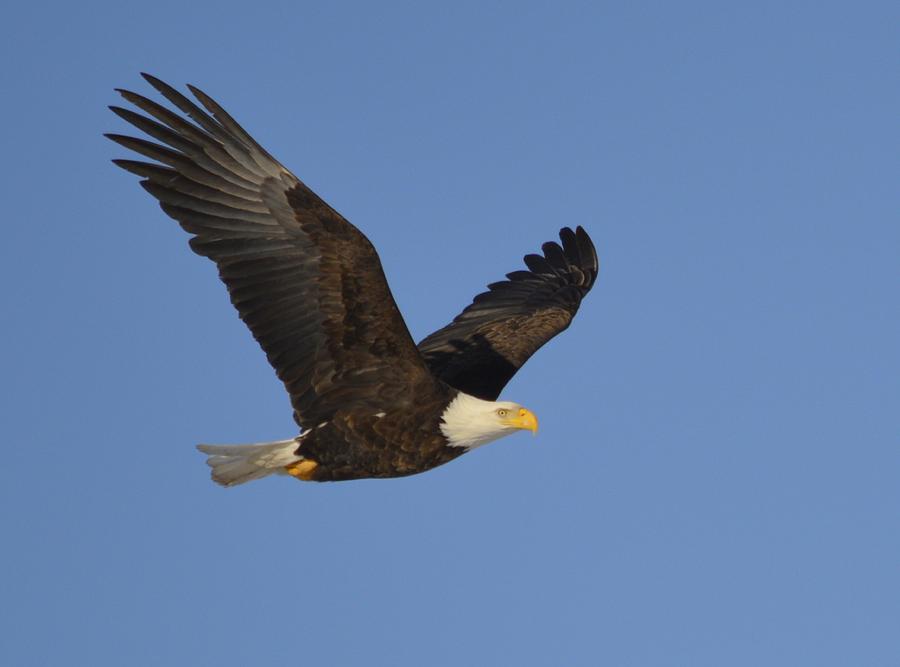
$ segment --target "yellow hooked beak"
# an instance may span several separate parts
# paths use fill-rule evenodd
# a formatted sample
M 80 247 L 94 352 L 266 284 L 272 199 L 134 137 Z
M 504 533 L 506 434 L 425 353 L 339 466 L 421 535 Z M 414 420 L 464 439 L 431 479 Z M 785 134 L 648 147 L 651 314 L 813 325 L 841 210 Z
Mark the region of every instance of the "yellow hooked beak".
M 516 416 L 512 417 L 506 421 L 507 424 L 515 428 L 529 430 L 534 434 L 536 434 L 538 430 L 538 419 L 532 412 L 524 408 L 521 408 Z

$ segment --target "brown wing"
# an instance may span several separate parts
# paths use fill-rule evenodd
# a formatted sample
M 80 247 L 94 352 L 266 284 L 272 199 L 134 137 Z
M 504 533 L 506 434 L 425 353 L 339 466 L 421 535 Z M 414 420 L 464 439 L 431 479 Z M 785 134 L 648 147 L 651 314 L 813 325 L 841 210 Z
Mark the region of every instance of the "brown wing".
M 431 334 L 419 343 L 419 348 L 433 373 L 446 383 L 462 391 L 487 400 L 495 400 L 503 388 L 517 371 L 543 344 L 568 327 L 583 298 L 592 287 L 598 272 L 598 261 L 595 249 L 589 235 L 579 226 L 574 232 L 567 227 L 559 231 L 562 246 L 554 242 L 542 244 L 543 256 L 532 254 L 523 258 L 529 270 L 507 274 L 507 280 L 491 284 L 488 291 L 481 294 L 447 326 Z
M 110 139 L 160 164 L 129 160 L 113 160 L 117 165 L 144 178 L 142 186 L 160 201 L 161 208 L 193 236 L 189 243 L 195 252 L 214 261 L 242 320 L 246 323 L 289 392 L 298 425 L 308 429 L 330 418 L 337 409 L 380 411 L 395 405 L 412 404 L 418 395 L 436 386 L 413 342 L 387 284 L 376 252 L 366 237 L 268 154 L 213 100 L 196 88 L 188 87 L 206 111 L 163 82 L 146 74 L 144 78 L 194 123 L 148 99 L 120 89 L 122 96 L 150 117 L 117 107 L 110 107 L 118 115 L 164 145 L 120 135 L 107 135 Z

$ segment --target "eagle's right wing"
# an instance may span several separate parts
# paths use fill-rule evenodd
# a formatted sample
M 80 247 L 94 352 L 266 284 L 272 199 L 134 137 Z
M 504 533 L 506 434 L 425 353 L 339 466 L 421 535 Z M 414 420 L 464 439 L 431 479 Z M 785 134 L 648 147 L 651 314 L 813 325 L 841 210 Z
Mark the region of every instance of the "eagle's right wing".
M 215 262 L 233 303 L 288 390 L 298 424 L 310 429 L 342 408 L 376 412 L 390 406 L 413 404 L 423 393 L 437 385 L 421 357 L 396 306 L 376 252 L 366 237 L 280 164 L 228 115 L 218 104 L 196 88 L 190 88 L 205 110 L 160 80 L 145 74 L 147 81 L 194 123 L 141 95 L 119 90 L 123 97 L 148 115 L 111 106 L 121 118 L 167 146 L 128 136 L 108 135 L 113 141 L 153 161 L 114 160 L 121 167 L 144 178 L 140 183 L 190 235 L 191 249 Z
M 561 246 L 553 241 L 542 245 L 543 255 L 529 254 L 524 259 L 529 271 L 517 271 L 507 274 L 507 280 L 491 284 L 488 291 L 481 294 L 447 326 L 431 334 L 419 343 L 419 347 L 433 373 L 446 383 L 460 390 L 486 400 L 495 400 L 502 389 L 522 365 L 544 344 L 567 327 L 576 313 L 583 298 L 592 287 L 598 272 L 598 259 L 593 243 L 584 229 L 579 226 L 574 232 L 567 227 L 560 230 Z

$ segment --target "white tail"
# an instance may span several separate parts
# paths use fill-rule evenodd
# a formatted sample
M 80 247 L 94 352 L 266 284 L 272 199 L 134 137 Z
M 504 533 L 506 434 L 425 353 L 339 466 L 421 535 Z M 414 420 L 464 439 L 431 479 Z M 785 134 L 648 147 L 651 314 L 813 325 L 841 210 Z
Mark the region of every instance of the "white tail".
M 207 463 L 212 470 L 212 480 L 223 486 L 234 486 L 265 477 L 272 474 L 286 474 L 285 467 L 304 459 L 295 453 L 299 445 L 297 438 L 272 442 L 240 445 L 197 445 L 197 449 L 208 455 Z

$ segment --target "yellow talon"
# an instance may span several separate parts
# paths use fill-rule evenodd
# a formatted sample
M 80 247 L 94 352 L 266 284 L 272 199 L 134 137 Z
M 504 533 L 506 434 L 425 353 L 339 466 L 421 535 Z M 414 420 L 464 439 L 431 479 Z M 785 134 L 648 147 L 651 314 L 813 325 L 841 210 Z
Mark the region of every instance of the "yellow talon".
M 319 464 L 313 460 L 305 459 L 286 466 L 285 465 L 285 470 L 292 476 L 304 481 L 310 481 L 312 478 L 312 474 Z

